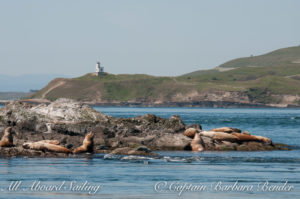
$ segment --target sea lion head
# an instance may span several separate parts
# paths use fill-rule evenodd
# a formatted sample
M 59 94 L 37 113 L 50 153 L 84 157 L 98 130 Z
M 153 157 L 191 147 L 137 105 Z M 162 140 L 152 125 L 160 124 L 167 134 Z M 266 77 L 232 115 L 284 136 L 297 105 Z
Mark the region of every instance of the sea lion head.
M 88 152 L 92 152 L 93 151 L 94 143 L 93 139 L 95 134 L 92 132 L 88 133 L 87 133 L 83 142 L 83 144 L 87 149 Z
M 184 131 L 184 135 L 193 139 L 196 134 L 199 133 L 199 130 L 194 128 L 189 128 Z
M 33 144 L 30 142 L 25 142 L 22 146 L 24 147 L 22 148 L 29 149 L 31 148 L 29 147 Z
M 252 135 L 247 131 L 245 131 L 241 134 Z
M 9 127 L 5 129 L 3 137 L 9 138 L 7 139 L 11 142 L 13 142 L 13 138 L 12 135 L 15 134 L 15 133 L 12 128 L 13 127 Z
M 13 133 L 12 127 L 7 127 L 5 130 L 4 134 L 7 135 Z
M 95 133 L 91 132 L 90 132 L 86 134 L 86 138 L 90 140 L 92 140 L 94 137 Z

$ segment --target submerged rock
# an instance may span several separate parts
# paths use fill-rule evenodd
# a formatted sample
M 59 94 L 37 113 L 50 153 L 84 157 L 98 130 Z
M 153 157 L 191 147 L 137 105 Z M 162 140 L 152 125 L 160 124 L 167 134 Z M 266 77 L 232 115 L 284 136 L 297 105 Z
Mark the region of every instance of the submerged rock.
M 109 154 L 114 155 L 135 155 L 152 156 L 157 156 L 157 154 L 156 153 L 152 153 L 150 149 L 145 149 L 148 147 L 141 147 L 143 148 L 139 147 L 134 149 L 129 147 L 121 147 L 123 148 L 118 148 L 109 153 Z M 141 150 L 142 149 L 144 150 Z

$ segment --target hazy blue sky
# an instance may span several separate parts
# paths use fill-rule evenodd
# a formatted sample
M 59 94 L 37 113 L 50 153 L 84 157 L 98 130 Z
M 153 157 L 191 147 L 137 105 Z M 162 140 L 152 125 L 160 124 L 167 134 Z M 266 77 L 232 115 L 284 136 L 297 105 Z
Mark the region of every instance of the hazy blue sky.
M 0 0 L 0 74 L 12 75 L 48 73 L 64 74 L 77 76 L 94 71 L 95 63 L 99 58 L 107 72 L 118 74 L 123 73 L 145 73 L 155 75 L 179 75 L 196 70 L 214 67 L 224 62 L 237 57 L 262 54 L 279 48 L 300 45 L 300 1 L 294 0 L 209 0 L 205 1 L 197 0 L 147 0 L 102 0 L 34 0 L 19 1 L 15 0 Z

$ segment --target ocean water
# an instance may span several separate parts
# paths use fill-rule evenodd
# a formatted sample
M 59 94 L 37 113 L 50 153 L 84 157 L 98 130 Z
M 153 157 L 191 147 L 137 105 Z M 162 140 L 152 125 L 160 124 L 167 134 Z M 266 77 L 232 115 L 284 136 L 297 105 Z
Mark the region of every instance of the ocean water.
M 226 126 L 235 127 L 256 134 L 270 137 L 273 141 L 292 145 L 295 150 L 287 151 L 247 152 L 208 152 L 196 153 L 183 151 L 173 152 L 166 151 L 158 152 L 159 156 L 155 158 L 131 156 L 124 156 L 99 154 L 86 158 L 75 157 L 65 158 L 0 158 L 0 198 L 131 198 L 225 198 L 300 198 L 300 109 L 226 109 L 182 108 L 131 108 L 93 107 L 103 113 L 117 117 L 132 117 L 148 113 L 155 114 L 161 117 L 167 118 L 173 115 L 179 115 L 186 124 L 199 123 L 206 130 L 217 127 Z

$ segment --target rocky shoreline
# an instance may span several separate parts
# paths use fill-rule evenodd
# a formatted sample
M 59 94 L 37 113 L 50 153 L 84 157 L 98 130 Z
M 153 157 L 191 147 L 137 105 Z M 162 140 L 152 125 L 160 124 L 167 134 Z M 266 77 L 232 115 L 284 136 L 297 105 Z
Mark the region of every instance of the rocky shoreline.
M 242 102 L 224 101 L 193 101 L 183 102 L 169 101 L 157 103 L 149 102 L 97 102 L 83 101 L 85 102 L 81 102 L 81 103 L 93 106 L 112 107 L 110 106 L 119 107 L 182 107 L 215 108 L 299 108 L 300 106 L 293 104 L 273 104 L 251 103 Z M 52 103 L 52 102 L 46 99 L 24 99 L 18 101 L 34 104 L 48 104 Z M 13 102 L 13 100 L 0 100 L 0 105 L 5 105 L 9 103 Z
M 0 157 L 81 157 L 82 155 L 73 154 L 74 150 L 83 144 L 86 136 L 91 131 L 93 135 L 92 144 L 92 150 L 81 154 L 88 156 L 93 153 L 105 153 L 127 155 L 157 155 L 151 151 L 171 150 L 215 151 L 247 151 L 270 150 L 288 150 L 288 146 L 281 144 L 275 144 L 268 138 L 264 138 L 260 136 L 254 136 L 247 132 L 242 133 L 239 129 L 229 128 L 221 128 L 208 131 L 202 131 L 201 125 L 197 124 L 189 125 L 184 124 L 179 116 L 173 116 L 168 119 L 161 118 L 154 115 L 148 114 L 132 118 L 116 118 L 102 114 L 85 104 L 66 99 L 59 99 L 54 102 L 48 103 L 35 104 L 18 101 L 10 102 L 0 109 L 0 135 L 3 139 L 4 132 L 9 126 L 12 132 L 12 139 L 13 146 L 5 147 L 0 147 Z M 48 142 L 49 140 L 57 145 L 66 149 L 71 152 L 54 152 L 45 148 L 25 148 L 24 145 L 29 142 Z M 202 150 L 195 150 L 193 146 L 197 146 L 196 148 Z M 186 133 L 193 131 L 192 135 Z

